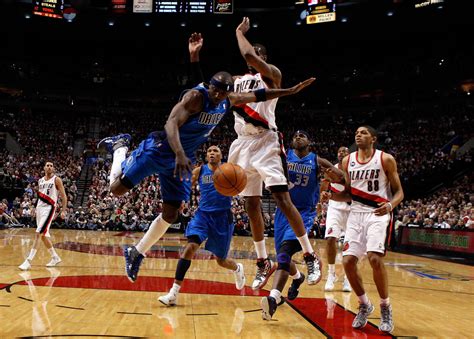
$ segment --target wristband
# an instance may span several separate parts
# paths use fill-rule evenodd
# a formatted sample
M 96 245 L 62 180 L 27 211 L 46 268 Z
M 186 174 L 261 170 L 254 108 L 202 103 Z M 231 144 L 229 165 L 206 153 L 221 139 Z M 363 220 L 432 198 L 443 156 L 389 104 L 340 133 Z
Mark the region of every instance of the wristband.
M 388 205 L 390 205 L 390 212 L 394 211 L 393 210 L 393 204 L 392 206 L 391 202 L 387 202 Z

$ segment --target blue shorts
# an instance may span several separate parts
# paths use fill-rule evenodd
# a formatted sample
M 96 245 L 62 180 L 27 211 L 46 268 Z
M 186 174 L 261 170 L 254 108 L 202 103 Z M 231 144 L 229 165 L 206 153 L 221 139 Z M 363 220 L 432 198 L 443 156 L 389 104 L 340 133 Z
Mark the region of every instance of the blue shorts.
M 274 226 L 274 230 L 275 248 L 278 254 L 282 243 L 287 240 L 298 240 L 286 217 L 281 211 L 278 207 L 275 214 Z M 309 232 L 313 226 L 315 218 L 317 214 L 316 210 L 313 208 L 308 208 L 306 209 L 298 209 L 303 220 L 303 222 L 307 232 Z
M 161 187 L 161 192 L 163 201 L 188 201 L 190 196 L 191 188 L 191 181 L 180 181 L 180 179 L 174 177 L 175 161 L 175 155 L 170 149 L 168 145 L 164 145 L 152 133 L 144 140 L 140 144 L 130 155 L 129 157 L 122 162 L 122 173 L 123 177 L 122 181 L 133 187 L 139 184 L 145 178 L 154 174 L 158 174 Z
M 193 218 L 188 225 L 185 233 L 186 237 L 194 235 L 199 237 L 200 241 L 203 242 L 207 239 L 205 249 L 213 253 L 217 258 L 226 258 L 228 254 L 233 233 L 234 227 L 232 213 L 230 210 L 226 210 L 210 212 L 202 211 L 198 209 Z

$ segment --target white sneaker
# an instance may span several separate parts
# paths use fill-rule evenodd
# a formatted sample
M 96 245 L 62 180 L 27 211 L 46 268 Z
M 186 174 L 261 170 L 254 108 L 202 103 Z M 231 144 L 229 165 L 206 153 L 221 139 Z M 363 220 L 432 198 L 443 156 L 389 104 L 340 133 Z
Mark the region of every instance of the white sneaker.
M 60 257 L 59 256 L 56 256 L 52 257 L 51 261 L 46 264 L 46 267 L 53 267 L 60 263 L 62 261 Z
M 167 306 L 173 306 L 177 304 L 177 299 L 178 295 L 170 292 L 166 295 L 162 296 L 161 295 L 158 299 L 161 303 Z
M 30 269 L 31 268 L 31 264 L 29 260 L 27 258 L 22 264 L 18 266 L 20 270 L 26 271 Z
M 241 263 L 238 263 L 237 266 L 237 271 L 233 272 L 234 274 L 236 288 L 239 290 L 241 290 L 243 289 L 245 285 L 246 279 L 243 266 Z
M 335 274 L 333 274 L 329 273 L 327 279 L 325 286 L 325 291 L 332 291 L 334 289 L 334 285 L 337 280 L 337 278 Z
M 342 287 L 343 292 L 351 292 L 352 290 L 350 283 L 346 276 L 344 278 L 343 285 L 343 289 Z

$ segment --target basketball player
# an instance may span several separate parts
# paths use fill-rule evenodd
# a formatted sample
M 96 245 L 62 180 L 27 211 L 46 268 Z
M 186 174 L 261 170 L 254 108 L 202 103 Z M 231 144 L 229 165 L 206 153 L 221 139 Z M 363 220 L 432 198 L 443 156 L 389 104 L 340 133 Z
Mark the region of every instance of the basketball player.
M 66 218 L 67 204 L 67 198 L 62 180 L 54 174 L 54 166 L 52 162 L 46 162 L 44 168 L 45 176 L 39 180 L 38 187 L 38 202 L 36 208 L 36 221 L 37 225 L 36 234 L 32 247 L 26 259 L 19 267 L 20 269 L 25 271 L 31 269 L 31 262 L 35 257 L 39 243 L 39 239 L 41 239 L 51 256 L 51 260 L 45 265 L 48 267 L 53 267 L 60 263 L 61 259 L 55 250 L 50 239 L 49 229 L 54 217 L 57 205 L 58 192 L 60 196 L 62 205 L 60 215 L 63 220 Z
M 261 289 L 275 270 L 277 265 L 268 258 L 264 237 L 264 223 L 261 208 L 262 180 L 270 191 L 280 211 L 286 216 L 304 251 L 304 257 L 308 270 L 308 284 L 315 284 L 321 280 L 321 262 L 310 244 L 302 218 L 293 204 L 288 193 L 288 181 L 284 147 L 275 122 L 275 107 L 278 100 L 268 100 L 254 104 L 237 105 L 234 109 L 235 123 L 235 130 L 238 137 L 230 146 L 228 162 L 240 165 L 246 172 L 248 180 L 246 188 L 240 194 L 245 197 L 245 207 L 249 217 L 252 235 L 257 255 L 257 271 L 255 279 L 252 285 L 252 289 Z M 267 56 L 265 47 L 259 44 L 251 45 L 245 36 L 250 27 L 249 18 L 245 17 L 236 30 L 236 35 L 240 51 L 248 65 L 249 73 L 235 80 L 235 88 L 237 92 L 242 93 L 271 88 L 276 89 L 281 87 L 281 72 L 277 67 L 266 62 Z
M 326 171 L 330 170 L 339 176 L 339 181 L 343 181 L 343 172 L 337 169 L 327 160 L 319 157 L 309 150 L 310 141 L 309 134 L 302 130 L 297 130 L 292 139 L 292 149 L 289 150 L 287 158 L 289 179 L 292 187 L 289 191 L 291 198 L 303 220 L 306 233 L 312 229 L 316 215 L 316 208 L 319 198 L 319 190 L 318 175 L 320 168 Z M 272 289 L 269 296 L 261 298 L 262 316 L 263 320 L 270 320 L 276 311 L 277 307 L 282 301 L 281 293 L 290 275 L 293 280 L 288 292 L 288 299 L 293 300 L 297 297 L 300 285 L 305 281 L 305 275 L 299 272 L 292 258 L 294 254 L 302 250 L 301 246 L 287 218 L 279 207 L 275 214 L 275 246 L 278 265 L 273 282 Z
M 192 186 L 199 184 L 200 196 L 199 206 L 194 217 L 189 224 L 186 230 L 186 235 L 188 242 L 177 265 L 174 283 L 168 294 L 159 297 L 158 300 L 165 305 L 170 306 L 176 305 L 179 292 L 184 280 L 185 275 L 191 264 L 192 259 L 202 242 L 207 239 L 205 249 L 213 253 L 216 257 L 216 261 L 219 266 L 229 269 L 234 273 L 236 288 L 241 291 L 245 284 L 245 278 L 243 265 L 227 257 L 232 237 L 234 227 L 231 209 L 231 197 L 221 195 L 215 189 L 212 177 L 214 172 L 221 163 L 222 154 L 220 149 L 216 146 L 210 146 L 207 151 L 206 158 L 208 163 L 194 169 L 192 173 Z
M 346 193 L 335 193 L 329 194 L 337 201 L 348 201 L 352 196 L 352 202 L 347 224 L 343 253 L 343 263 L 345 271 L 351 285 L 359 300 L 359 310 L 352 324 L 352 328 L 363 328 L 367 323 L 368 316 L 376 309 L 366 294 L 357 265 L 358 261 L 366 252 L 373 271 L 373 277 L 380 298 L 381 314 L 380 331 L 390 333 L 394 328 L 392 313 L 388 290 L 388 279 L 383 260 L 391 232 L 392 222 L 392 211 L 403 200 L 404 195 L 397 170 L 397 165 L 393 156 L 376 149 L 377 134 L 375 128 L 368 126 L 360 126 L 355 133 L 355 140 L 358 150 L 350 154 L 343 159 L 342 163 L 346 176 Z
M 264 89 L 250 93 L 233 93 L 233 77 L 228 72 L 218 72 L 211 79 L 209 85 L 203 83 L 186 92 L 182 98 L 173 108 L 162 132 L 153 132 L 126 158 L 131 137 L 128 133 L 106 138 L 99 142 L 98 147 L 105 146 L 109 152 L 113 153 L 113 161 L 109 179 L 112 193 L 119 196 L 124 194 L 139 183 L 144 178 L 152 174 L 158 173 L 163 201 L 163 212 L 153 221 L 145 235 L 136 246 L 129 246 L 124 249 L 127 275 L 133 283 L 137 278 L 138 271 L 145 254 L 160 238 L 166 231 L 170 225 L 177 220 L 179 208 L 182 202 L 188 200 L 191 188 L 189 178 L 195 158 L 195 151 L 204 143 L 232 105 L 242 104 L 254 101 L 263 101 L 283 96 L 295 94 L 312 83 L 315 79 L 311 78 L 289 89 Z
M 343 233 L 345 233 L 347 219 L 349 215 L 350 207 L 349 203 L 329 200 L 328 205 L 326 221 L 326 229 L 325 234 L 328 265 L 328 277 L 325 286 L 325 291 L 332 291 L 337 280 L 335 272 L 335 263 L 337 251 L 337 242 Z M 336 183 L 330 183 L 327 179 L 323 179 L 321 186 L 321 201 L 326 202 L 325 196 L 326 197 L 325 191 L 329 189 L 335 192 L 344 192 L 344 186 Z M 338 149 L 337 157 L 339 162 L 334 166 L 342 170 L 341 163 L 344 157 L 349 154 L 349 149 L 343 146 Z M 349 282 L 346 276 L 344 274 L 342 291 L 347 292 L 351 292 L 352 290 Z

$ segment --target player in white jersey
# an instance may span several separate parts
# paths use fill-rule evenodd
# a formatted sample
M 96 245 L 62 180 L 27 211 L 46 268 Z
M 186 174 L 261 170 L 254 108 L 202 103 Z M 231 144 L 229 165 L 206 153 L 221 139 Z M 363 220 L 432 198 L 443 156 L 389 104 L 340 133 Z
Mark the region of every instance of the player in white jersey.
M 32 247 L 26 259 L 19 267 L 22 270 L 29 270 L 31 267 L 31 262 L 35 257 L 39 243 L 39 239 L 41 239 L 51 255 L 51 261 L 46 264 L 47 267 L 52 267 L 61 262 L 61 259 L 56 252 L 50 239 L 49 229 L 54 217 L 57 206 L 58 193 L 60 195 L 62 205 L 60 214 L 62 219 L 65 219 L 67 208 L 67 198 L 63 184 L 61 179 L 54 175 L 54 166 L 52 162 L 46 162 L 45 167 L 44 165 L 45 176 L 38 181 L 38 202 L 36 208 L 36 220 L 37 226 L 35 239 Z
M 343 254 L 344 269 L 353 289 L 359 300 L 359 310 L 352 324 L 353 328 L 363 328 L 367 323 L 368 317 L 375 309 L 366 294 L 362 283 L 362 279 L 357 267 L 358 260 L 367 252 L 368 259 L 372 268 L 374 281 L 380 297 L 381 314 L 380 331 L 389 333 L 393 331 L 394 325 L 388 291 L 388 279 L 383 260 L 385 253 L 385 244 L 389 243 L 392 211 L 403 200 L 404 195 L 397 170 L 397 165 L 394 157 L 375 148 L 377 134 L 375 129 L 369 126 L 360 126 L 355 133 L 355 140 L 358 150 L 345 157 L 342 162 L 346 177 L 346 190 L 344 194 L 336 193 L 332 194 L 333 198 L 340 201 L 348 201 L 352 198 L 351 208 L 347 224 Z
M 277 205 L 287 218 L 302 247 L 308 270 L 308 284 L 316 284 L 321 278 L 321 263 L 318 256 L 314 252 L 307 235 L 302 218 L 291 200 L 288 190 L 288 185 L 286 156 L 281 135 L 277 130 L 275 119 L 275 107 L 278 99 L 266 100 L 265 96 L 260 94 L 267 88 L 281 88 L 281 72 L 277 67 L 266 62 L 267 56 L 265 47 L 257 44 L 252 46 L 245 36 L 250 27 L 249 20 L 246 16 L 236 30 L 236 35 L 240 51 L 247 63 L 250 73 L 236 79 L 234 83 L 235 90 L 239 93 L 254 92 L 259 100 L 255 103 L 234 106 L 235 124 L 235 130 L 238 136 L 230 146 L 228 162 L 237 164 L 246 170 L 247 178 L 247 186 L 240 194 L 245 197 L 245 206 L 249 217 L 252 234 L 257 254 L 257 274 L 251 288 L 260 289 L 265 285 L 271 275 L 275 270 L 277 265 L 268 259 L 264 237 L 264 224 L 261 207 L 262 182 L 270 190 Z
M 326 242 L 326 247 L 328 266 L 328 277 L 325 286 L 325 291 L 332 291 L 337 280 L 335 268 L 337 249 L 336 243 L 345 232 L 350 209 L 350 206 L 348 202 L 340 202 L 329 199 L 327 211 L 325 236 Z M 321 192 L 321 202 L 327 201 L 327 191 L 328 189 L 333 192 L 343 192 L 345 188 L 343 184 L 331 183 L 328 180 L 324 179 L 321 184 L 320 188 Z M 349 149 L 343 146 L 339 148 L 337 153 L 338 161 L 334 166 L 342 170 L 341 161 L 342 163 L 343 158 L 349 154 Z M 350 284 L 346 276 L 344 274 L 343 283 L 343 292 L 352 292 Z

